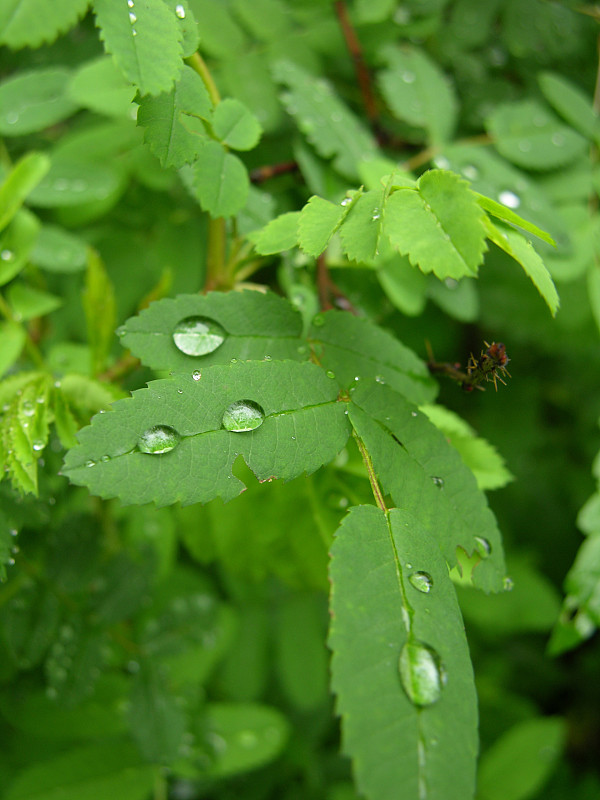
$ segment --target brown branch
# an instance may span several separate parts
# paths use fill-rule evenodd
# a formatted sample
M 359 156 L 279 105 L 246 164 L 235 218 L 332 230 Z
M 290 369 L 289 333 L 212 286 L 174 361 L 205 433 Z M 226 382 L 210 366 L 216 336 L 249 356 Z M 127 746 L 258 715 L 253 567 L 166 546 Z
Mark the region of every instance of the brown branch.
M 347 47 L 353 61 L 356 74 L 367 116 L 377 133 L 378 109 L 372 87 L 370 75 L 364 59 L 361 45 L 348 15 L 345 0 L 335 0 L 334 6 Z
M 295 172 L 300 168 L 296 161 L 288 161 L 272 165 L 267 165 L 253 169 L 250 173 L 250 181 L 254 184 L 260 183 L 283 174 Z
M 320 310 L 326 311 L 335 308 L 349 312 L 358 317 L 358 311 L 349 299 L 339 287 L 331 280 L 324 253 L 317 258 L 317 284 Z

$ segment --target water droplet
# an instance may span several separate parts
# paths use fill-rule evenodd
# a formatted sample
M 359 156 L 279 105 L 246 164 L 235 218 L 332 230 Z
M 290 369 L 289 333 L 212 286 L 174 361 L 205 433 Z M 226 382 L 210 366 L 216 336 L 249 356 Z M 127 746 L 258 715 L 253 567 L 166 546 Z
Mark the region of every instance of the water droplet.
M 404 70 L 406 71 L 403 71 L 401 77 L 404 83 L 410 84 L 414 82 L 416 77 L 414 73 L 408 70 Z
M 216 322 L 210 318 L 199 316 L 193 316 L 181 320 L 174 329 L 173 336 L 174 343 L 179 350 L 187 355 L 194 356 L 200 356 L 208 354 L 216 350 L 224 341 L 227 335 L 224 329 Z
M 134 6 L 134 0 L 127 0 L 127 4 L 129 8 L 133 8 Z
M 417 571 L 409 575 L 409 581 L 414 588 L 423 593 L 429 593 L 433 586 L 433 580 L 430 574 L 424 571 Z
M 439 156 L 434 159 L 434 164 L 437 168 L 442 169 L 450 169 L 450 162 L 445 156 Z
M 16 124 L 19 118 L 19 115 L 17 111 L 11 110 L 12 111 L 8 111 L 5 115 L 5 119 L 7 123 L 7 124 L 11 125 Z
M 196 370 L 192 373 L 192 377 L 194 381 L 199 381 L 201 378 L 201 372 L 197 370 Z
M 418 416 L 418 412 L 416 411 L 411 411 L 411 417 L 416 417 Z
M 85 466 L 88 467 L 92 467 L 96 465 L 96 462 L 92 460 L 89 460 L 85 462 Z
M 531 141 L 526 139 L 525 139 L 518 142 L 518 149 L 522 152 L 528 152 L 531 150 L 532 146 Z
M 181 389 L 177 389 L 177 393 L 179 394 L 183 394 L 183 390 Z
M 14 259 L 15 257 L 14 253 L 11 250 L 7 249 L 3 249 L 0 253 L 0 259 L 4 261 L 10 261 Z
M 180 19 L 184 19 L 186 15 L 186 13 L 185 9 L 182 4 L 178 4 L 175 8 L 175 12 L 176 16 Z
M 264 422 L 264 411 L 258 404 L 250 400 L 242 400 L 232 403 L 224 413 L 222 423 L 225 429 L 232 432 L 246 432 L 251 431 L 259 427 Z
M 315 327 L 322 327 L 325 323 L 325 318 L 322 314 L 318 314 L 313 318 L 312 323 Z
M 132 35 L 133 37 L 137 36 L 137 30 L 133 28 L 132 29 Z
M 487 558 L 492 552 L 492 548 L 490 542 L 486 539 L 475 535 L 474 539 L 476 547 L 476 551 L 480 556 L 483 559 Z
M 462 170 L 463 175 L 469 180 L 475 180 L 479 177 L 479 172 L 477 168 L 473 165 L 465 165 Z
M 519 207 L 521 202 L 520 198 L 516 194 L 509 190 L 505 190 L 499 194 L 498 199 L 501 203 L 509 208 L 513 209 Z
M 331 370 L 327 370 L 326 372 L 326 376 L 331 379 L 334 379 L 335 377 L 335 373 Z
M 444 489 L 444 480 L 442 477 L 438 476 L 432 476 L 432 481 L 435 486 L 440 489 Z
M 34 451 L 38 452 L 44 449 L 45 443 L 41 440 L 37 439 L 32 441 L 32 447 Z
M 238 359 L 234 357 L 230 359 L 230 364 L 236 364 L 238 361 Z
M 166 425 L 157 425 L 148 429 L 139 437 L 137 446 L 141 453 L 156 454 L 163 454 L 171 451 L 176 447 L 180 440 L 180 434 L 173 428 Z
M 69 180 L 62 178 L 57 178 L 54 182 L 53 187 L 55 190 L 60 192 L 65 191 L 69 188 Z
M 109 455 L 106 454 L 101 457 L 101 462 L 106 463 L 110 461 L 111 459 Z
M 308 350 L 307 346 L 302 345 L 297 348 L 298 355 L 306 355 L 308 351 Z
M 509 576 L 505 576 L 503 580 L 503 587 L 504 591 L 512 591 L 514 584 L 513 580 Z
M 565 143 L 565 136 L 561 133 L 556 133 L 552 135 L 551 140 L 554 145 L 558 147 L 563 146 Z
M 348 205 L 352 202 L 351 199 L 352 198 L 346 197 L 341 201 L 341 205 L 343 206 L 347 206 Z
M 33 416 L 35 412 L 35 408 L 32 402 L 28 401 L 24 401 L 21 407 L 22 412 L 25 416 L 29 417 Z
M 133 24 L 137 21 L 137 17 L 134 12 L 130 12 L 129 15 L 129 19 L 131 24 Z
M 399 660 L 399 669 L 402 685 L 409 699 L 417 706 L 428 706 L 438 701 L 447 679 L 441 660 L 437 652 L 431 647 L 416 640 L 408 640 L 402 649 Z
M 272 357 L 269 355 L 265 355 L 263 359 L 263 361 L 270 362 L 268 361 L 272 361 Z
M 383 376 L 381 375 L 376 375 L 375 377 L 375 381 L 380 384 L 385 384 L 386 382 Z

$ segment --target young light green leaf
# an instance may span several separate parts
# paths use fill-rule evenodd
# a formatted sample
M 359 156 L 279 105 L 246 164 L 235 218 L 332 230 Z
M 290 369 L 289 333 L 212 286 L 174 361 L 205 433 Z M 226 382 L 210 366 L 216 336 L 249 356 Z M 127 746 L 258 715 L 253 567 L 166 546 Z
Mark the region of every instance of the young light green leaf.
M 580 88 L 562 76 L 551 72 L 542 72 L 538 77 L 538 82 L 543 93 L 547 100 L 564 119 L 574 128 L 588 138 L 598 142 L 600 138 L 600 120 L 593 107 L 592 98 L 587 96 Z
M 430 375 L 426 365 L 415 353 L 391 335 L 368 320 L 334 310 L 316 315 L 308 332 L 309 342 L 319 362 L 323 368 L 333 373 L 333 378 L 343 389 L 353 389 L 362 380 L 372 378 L 382 384 L 386 383 L 404 396 L 417 403 L 428 402 L 435 397 L 437 385 Z
M 236 150 L 249 150 L 256 146 L 261 136 L 262 129 L 257 119 L 252 113 L 240 100 L 228 98 L 219 103 L 213 112 L 212 123 L 213 131 L 217 138 L 224 144 Z
M 195 195 L 203 209 L 209 213 L 213 218 L 233 216 L 245 205 L 249 191 L 249 180 L 247 171 L 242 161 L 236 156 L 226 151 L 220 143 L 212 140 L 204 143 L 194 165 L 194 187 Z
M 483 800 L 526 800 L 538 794 L 556 766 L 565 742 L 566 734 L 566 722 L 560 717 L 540 717 L 527 720 L 516 725 L 495 742 L 489 750 L 482 755 L 478 775 L 478 796 Z
M 164 167 L 180 167 L 185 163 L 195 161 L 206 139 L 203 129 L 191 131 L 186 125 L 182 115 L 189 115 L 195 118 L 206 118 L 210 115 L 212 103 L 202 80 L 196 72 L 186 65 L 172 90 L 154 97 L 142 98 L 138 112 L 137 123 L 145 129 L 144 139 Z
M 395 116 L 399 119 L 425 129 L 427 133 L 427 140 L 434 145 L 440 145 L 451 138 L 456 123 L 457 101 L 453 89 L 447 78 L 433 60 L 421 49 L 414 47 L 404 47 L 390 46 L 384 49 L 383 57 L 389 67 L 378 74 L 378 80 L 383 96 Z
M 487 234 L 490 240 L 518 262 L 532 281 L 547 304 L 554 317 L 560 305 L 559 297 L 551 276 L 540 257 L 536 252 L 530 242 L 519 232 L 510 226 L 501 222 L 493 223 L 488 219 L 486 223 Z
M 182 32 L 178 25 L 176 16 L 162 0 L 147 0 L 132 7 L 125 3 L 116 4 L 111 0 L 94 0 L 94 9 L 98 27 L 107 52 L 113 55 L 116 63 L 127 80 L 137 85 L 141 94 L 158 94 L 170 90 L 182 68 Z
M 22 208 L 16 214 L 9 225 L 0 235 L 0 287 L 13 279 L 27 264 L 37 239 L 40 228 L 39 219 L 26 209 Z
M 585 138 L 568 126 L 564 124 L 545 106 L 534 100 L 525 100 L 517 102 L 504 104 L 496 107 L 485 123 L 499 153 L 512 162 L 529 170 L 550 170 L 570 163 L 583 153 L 588 145 Z
M 502 220 L 518 227 L 536 236 L 551 245 L 557 245 L 550 235 L 531 222 L 523 218 L 506 205 L 483 195 L 476 193 L 477 200 L 482 208 L 492 215 Z
M 349 210 L 348 215 L 343 221 L 340 233 L 343 250 L 350 260 L 358 262 L 368 262 L 373 259 L 378 252 L 378 246 L 382 232 L 384 197 L 384 190 L 373 190 L 359 196 Z
M 384 230 L 394 246 L 424 272 L 434 272 L 440 280 L 449 277 L 456 279 L 476 274 L 486 249 L 485 240 L 484 214 L 467 183 L 454 174 L 441 170 L 433 170 L 425 173 L 418 181 L 418 189 L 399 189 L 390 195 L 384 208 Z
M 51 407 L 57 435 L 63 448 L 68 449 L 77 446 L 76 433 L 79 427 L 71 411 L 61 388 L 62 387 L 54 387 L 51 394 Z
M 383 491 L 391 496 L 396 505 L 413 513 L 424 527 L 434 535 L 448 563 L 453 567 L 457 562 L 456 550 L 459 546 L 468 553 L 478 553 L 482 559 L 473 572 L 474 584 L 486 591 L 501 591 L 506 573 L 500 533 L 484 494 L 478 490 L 474 476 L 442 433 L 414 406 L 389 387 L 376 382 L 366 381 L 353 392 L 348 411 L 351 423 L 368 451 Z
M 428 532 L 414 515 L 396 508 L 387 513 L 366 505 L 353 508 L 338 530 L 333 547 L 330 571 L 332 616 L 329 644 L 333 652 L 332 681 L 342 719 L 344 751 L 353 759 L 357 786 L 362 795 L 375 800 L 397 800 L 400 787 L 402 797 L 435 800 L 462 800 L 473 797 L 477 748 L 477 701 L 463 623 L 451 580 L 435 536 Z
M 0 231 L 9 223 L 21 206 L 28 195 L 44 177 L 50 168 L 50 159 L 44 153 L 30 152 L 21 158 L 14 166 L 5 179 L 0 187 Z
M 302 212 L 287 212 L 270 221 L 264 228 L 252 234 L 249 238 L 254 244 L 256 251 L 262 255 L 268 255 L 286 251 L 297 245 L 299 236 L 298 228 L 300 217 Z
M 122 344 L 128 348 L 147 365 L 153 368 L 188 373 L 216 364 L 229 364 L 232 359 L 246 360 L 285 359 L 303 360 L 308 356 L 298 349 L 302 346 L 302 321 L 300 315 L 289 302 L 270 292 L 243 291 L 228 293 L 215 292 L 204 295 L 181 295 L 174 299 L 166 299 L 153 303 L 119 329 Z
M 55 0 L 50 4 L 44 0 L 7 0 L 0 5 L 0 43 L 16 50 L 25 47 L 38 47 L 43 43 L 49 43 L 53 41 L 61 34 L 69 30 L 86 11 L 90 0 Z
M 11 137 L 40 131 L 68 117 L 77 110 L 77 105 L 69 98 L 67 90 L 71 73 L 66 69 L 53 67 L 20 73 L 4 81 L 0 86 L 0 135 Z
M 81 65 L 73 75 L 68 86 L 68 94 L 78 105 L 104 115 L 121 118 L 125 117 L 130 119 L 132 110 L 135 112 L 135 107 L 131 105 L 136 92 L 134 86 L 125 80 L 112 58 L 104 55 Z
M 31 255 L 31 262 L 37 266 L 49 272 L 66 273 L 79 272 L 85 268 L 87 260 L 87 246 L 84 240 L 75 234 L 63 228 L 52 225 L 42 225 Z
M 349 197 L 339 205 L 333 203 L 318 196 L 312 196 L 300 213 L 298 228 L 298 243 L 303 251 L 309 255 L 316 257 L 325 250 L 332 236 L 336 231 L 347 214 L 352 201 Z
M 360 162 L 375 157 L 377 150 L 375 141 L 361 123 L 335 94 L 328 83 L 321 79 L 316 79 L 296 65 L 288 61 L 280 61 L 275 65 L 274 72 L 276 80 L 286 86 L 288 91 L 281 97 L 288 112 L 297 119 L 297 123 L 300 129 L 321 156 L 328 159 L 333 157 L 333 166 L 344 175 L 350 178 L 358 178 L 357 168 Z
M 20 282 L 15 282 L 9 287 L 7 293 L 7 298 L 12 309 L 16 319 L 27 320 L 44 316 L 59 308 L 62 304 L 62 299 L 57 296 L 41 290 L 27 284 Z
M 103 263 L 96 251 L 89 249 L 85 288 L 83 296 L 83 302 L 86 319 L 88 341 L 92 354 L 92 366 L 94 375 L 100 373 L 105 365 L 112 341 L 116 316 L 116 303 L 113 285 L 107 273 Z
M 135 392 L 133 398 L 116 402 L 111 413 L 95 416 L 92 424 L 78 434 L 81 444 L 67 454 L 63 471 L 73 483 L 88 486 L 91 492 L 106 497 L 119 496 L 125 504 L 154 501 L 159 505 L 204 502 L 218 496 L 228 501 L 238 494 L 244 486 L 231 472 L 233 461 L 239 453 L 260 480 L 277 477 L 289 480 L 305 472 L 312 472 L 335 457 L 347 439 L 349 431 L 343 403 L 337 402 L 337 386 L 314 364 L 293 362 L 240 362 L 235 364 L 208 367 L 198 378 L 190 374 L 153 382 L 147 388 Z

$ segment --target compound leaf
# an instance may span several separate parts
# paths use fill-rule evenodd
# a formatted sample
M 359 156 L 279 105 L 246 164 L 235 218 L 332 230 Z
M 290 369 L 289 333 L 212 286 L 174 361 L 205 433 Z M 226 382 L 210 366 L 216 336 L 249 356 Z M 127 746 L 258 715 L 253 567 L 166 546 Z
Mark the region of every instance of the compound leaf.
M 112 54 L 119 68 L 127 79 L 138 87 L 141 95 L 156 94 L 169 90 L 182 69 L 182 31 L 177 23 L 176 14 L 161 0 L 145 0 L 130 7 L 127 3 L 115 3 L 111 0 L 94 0 L 94 8 L 101 38 L 104 42 L 106 51 Z
M 335 94 L 328 83 L 322 79 L 316 79 L 296 65 L 287 61 L 279 61 L 274 69 L 274 74 L 277 81 L 285 85 L 288 91 L 283 94 L 282 99 L 287 111 L 297 119 L 298 126 L 321 156 L 328 159 L 333 158 L 333 166 L 344 175 L 350 178 L 358 178 L 358 165 L 362 161 L 374 158 L 377 153 L 376 143 L 361 123 Z
M 435 397 L 437 386 L 423 361 L 412 351 L 394 337 L 366 319 L 356 317 L 346 313 L 333 310 L 316 316 L 308 333 L 309 342 L 320 364 L 327 370 L 332 372 L 335 379 L 342 388 L 349 389 L 358 385 L 358 381 L 371 378 L 382 384 L 387 383 L 395 390 L 416 403 L 428 402 Z
M 195 194 L 202 208 L 214 218 L 231 216 L 235 214 L 245 205 L 249 191 L 249 179 L 247 171 L 241 160 L 236 156 L 226 151 L 224 147 L 218 142 L 210 140 L 203 143 L 194 166 L 194 177 L 193 182 Z
M 182 72 L 172 91 L 153 97 L 146 97 L 141 100 L 137 119 L 138 125 L 145 128 L 144 139 L 164 167 L 181 167 L 185 163 L 192 162 L 198 155 L 205 141 L 201 131 L 190 131 L 182 120 L 182 115 L 189 115 L 193 117 L 205 118 L 209 116 L 212 108 L 212 103 L 200 76 L 189 67 L 185 65 Z
M 352 401 L 349 406 L 349 420 L 369 452 L 375 471 L 385 493 L 390 495 L 395 505 L 413 513 L 424 527 L 434 535 L 448 563 L 453 567 L 456 563 L 458 546 L 470 553 L 477 552 L 482 559 L 472 574 L 475 585 L 487 591 L 501 591 L 506 573 L 500 534 L 484 494 L 478 490 L 474 476 L 442 433 L 414 406 L 388 386 L 369 381 L 362 384 L 352 393 Z
M 132 398 L 116 402 L 111 412 L 97 416 L 79 435 L 80 445 L 67 453 L 63 471 L 73 483 L 88 486 L 92 493 L 105 497 L 120 497 L 125 504 L 155 501 L 159 505 L 204 502 L 219 496 L 228 501 L 238 494 L 244 486 L 231 472 L 233 462 L 240 453 L 260 481 L 276 476 L 288 480 L 332 460 L 345 444 L 349 431 L 343 403 L 337 402 L 337 386 L 315 364 L 288 362 L 245 362 L 206 368 L 199 379 L 189 374 L 153 382 L 146 388 L 134 392 Z M 250 423 L 236 424 L 232 416 L 240 403 L 253 419 Z
M 450 172 L 439 170 L 430 170 L 419 179 L 416 190 L 409 188 L 398 189 L 389 196 L 384 209 L 384 230 L 394 246 L 424 272 L 434 272 L 439 279 L 451 278 L 458 279 L 476 274 L 486 249 L 485 240 L 484 213 L 466 182 Z
M 394 508 L 386 514 L 371 506 L 353 507 L 336 533 L 330 569 L 332 618 L 329 641 L 333 653 L 332 680 L 342 718 L 344 750 L 353 758 L 357 787 L 364 796 L 376 800 L 397 800 L 400 786 L 402 797 L 435 800 L 464 800 L 473 796 L 477 747 L 477 702 L 464 627 L 452 583 L 436 538 L 409 512 Z M 409 668 L 425 662 L 427 673 Z
M 234 357 L 240 360 L 283 359 L 303 359 L 301 345 L 302 319 L 290 303 L 270 292 L 243 291 L 234 293 L 213 292 L 206 295 L 181 295 L 174 299 L 166 299 L 153 303 L 137 316 L 130 319 L 119 330 L 122 344 L 128 348 L 147 365 L 155 369 L 168 369 L 175 372 L 191 372 L 215 364 L 228 364 Z M 189 330 L 192 325 L 190 339 L 179 339 L 177 331 Z M 200 321 L 198 327 L 193 328 L 193 320 Z M 176 338 L 184 349 L 176 345 Z

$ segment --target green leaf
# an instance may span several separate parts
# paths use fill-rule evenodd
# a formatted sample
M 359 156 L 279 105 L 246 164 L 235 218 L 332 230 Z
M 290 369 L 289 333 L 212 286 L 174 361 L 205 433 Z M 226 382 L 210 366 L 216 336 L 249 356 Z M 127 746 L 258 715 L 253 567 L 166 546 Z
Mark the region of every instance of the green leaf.
M 74 206 L 101 201 L 119 194 L 123 186 L 123 176 L 116 166 L 103 163 L 96 163 L 82 159 L 74 159 L 63 157 L 58 157 L 53 160 L 48 172 L 31 192 L 28 199 L 31 205 L 46 208 L 59 208 L 65 206 Z
M 378 383 L 387 384 L 415 403 L 431 401 L 436 393 L 437 385 L 430 375 L 426 365 L 415 353 L 391 335 L 368 320 L 356 317 L 345 312 L 330 311 L 316 316 L 308 333 L 308 338 L 318 360 L 324 369 L 333 372 L 333 379 L 344 389 L 354 388 L 363 380 L 374 378 Z
M 163 167 L 179 167 L 196 159 L 205 141 L 205 135 L 201 130 L 195 131 L 189 130 L 182 115 L 189 115 L 196 118 L 205 118 L 210 115 L 212 103 L 202 80 L 192 68 L 186 65 L 174 87 L 170 92 L 161 94 L 156 97 L 147 97 L 142 99 L 139 107 L 137 121 L 139 125 L 145 128 L 144 139 L 161 162 Z
M 14 166 L 0 187 L 0 231 L 8 224 L 17 212 L 29 194 L 44 177 L 50 168 L 50 159 L 43 153 L 31 152 L 22 157 Z
M 392 259 L 388 260 L 378 269 L 377 274 L 378 279 L 389 300 L 404 314 L 408 316 L 416 316 L 421 314 L 426 304 L 426 294 L 428 283 L 426 276 L 419 271 L 414 269 L 410 263 L 409 258 L 395 253 Z
M 367 797 L 382 800 L 397 800 L 400 786 L 403 798 L 426 797 L 430 800 L 464 800 L 473 796 L 477 747 L 477 702 L 466 638 L 456 596 L 436 540 L 412 514 L 396 508 L 386 514 L 372 506 L 353 507 L 336 534 L 330 570 L 332 618 L 329 641 L 332 652 L 332 681 L 342 719 L 344 751 L 352 757 L 358 790 Z M 426 661 L 420 673 L 421 654 Z M 428 591 L 419 590 L 417 586 L 430 586 Z
M 283 252 L 292 248 L 298 243 L 299 235 L 298 229 L 300 217 L 302 212 L 287 212 L 270 221 L 264 228 L 254 234 L 250 237 L 254 244 L 256 251 L 262 255 L 268 255 Z
M 6 800 L 81 800 L 106 800 L 107 796 L 115 800 L 145 800 L 153 790 L 156 778 L 155 767 L 143 763 L 133 744 L 125 739 L 111 739 L 76 748 L 54 755 L 50 759 L 33 764 L 21 772 L 10 785 L 5 795 Z
M 437 65 L 423 50 L 413 47 L 403 47 L 390 46 L 384 49 L 383 58 L 389 66 L 378 74 L 378 80 L 383 96 L 394 115 L 401 120 L 425 129 L 430 144 L 439 145 L 449 140 L 452 136 L 456 124 L 457 104 L 455 93 L 449 81 Z
M 340 234 L 343 250 L 350 260 L 357 262 L 369 262 L 379 253 L 378 248 L 382 232 L 384 193 L 381 189 L 364 193 L 350 207 L 348 216 L 344 219 Z
M 414 406 L 389 387 L 376 382 L 366 381 L 353 392 L 348 410 L 350 422 L 367 449 L 383 491 L 391 496 L 396 505 L 414 514 L 422 525 L 436 537 L 440 548 L 450 566 L 457 564 L 457 548 L 461 548 L 469 554 L 477 553 L 482 557 L 473 574 L 475 585 L 487 591 L 502 591 L 506 574 L 500 534 L 484 494 L 478 490 L 474 476 L 442 433 Z
M 215 141 L 208 141 L 203 144 L 194 166 L 194 176 L 193 183 L 195 195 L 203 209 L 209 213 L 213 218 L 233 216 L 245 205 L 249 191 L 249 180 L 247 171 L 242 161 L 236 156 L 226 151 L 220 143 Z
M 17 50 L 23 47 L 38 47 L 43 43 L 50 43 L 61 34 L 69 30 L 86 11 L 90 0 L 56 0 L 50 4 L 43 0 L 5 0 L 0 7 L 0 43 Z
M 565 743 L 566 733 L 566 725 L 564 719 L 557 717 L 539 717 L 522 722 L 512 728 L 499 739 L 493 745 L 482 757 L 478 774 L 478 796 L 483 800 L 524 800 L 537 796 L 556 766 Z
M 190 372 L 215 364 L 229 364 L 231 360 L 292 359 L 303 360 L 308 356 L 301 337 L 302 323 L 299 313 L 285 300 L 270 292 L 247 291 L 224 293 L 216 292 L 205 295 L 181 295 L 174 299 L 165 299 L 152 304 L 137 316 L 130 319 L 119 330 L 122 344 L 127 347 L 147 365 L 155 369 L 168 369 L 175 372 Z M 176 334 L 182 323 L 200 318 L 199 332 L 186 339 L 184 334 Z M 175 335 L 183 348 L 176 346 Z
M 198 23 L 190 6 L 189 0 L 165 0 L 166 4 L 171 8 L 175 15 L 177 23 L 182 35 L 182 54 L 183 58 L 189 58 L 198 50 L 200 42 L 200 35 Z
M 518 262 L 532 281 L 545 301 L 554 317 L 559 307 L 560 303 L 557 291 L 551 276 L 540 257 L 536 252 L 530 242 L 519 232 L 510 226 L 500 222 L 494 224 L 488 219 L 486 226 L 490 240 Z
M 28 263 L 38 236 L 40 225 L 38 220 L 32 213 L 25 209 L 19 209 L 9 226 L 0 234 L 0 285 L 4 285 L 13 279 Z
M 64 273 L 72 273 L 81 271 L 85 268 L 87 261 L 87 246 L 84 240 L 78 236 L 60 227 L 52 225 L 42 225 L 31 255 L 31 262 L 37 266 L 49 272 Z
M 23 283 L 13 283 L 9 288 L 7 292 L 7 298 L 11 306 L 16 319 L 23 320 L 27 320 L 44 316 L 61 307 L 63 301 L 55 295 L 50 294 Z
M 361 123 L 335 94 L 328 83 L 322 79 L 316 79 L 296 65 L 287 61 L 280 61 L 275 65 L 274 72 L 276 80 L 289 88 L 282 98 L 287 111 L 296 118 L 300 129 L 321 156 L 328 159 L 333 157 L 333 166 L 346 177 L 358 178 L 358 166 L 361 161 L 374 158 L 377 152 L 376 143 Z
M 195 13 L 202 22 L 202 47 L 209 55 L 221 58 L 233 54 L 238 55 L 246 50 L 247 39 L 242 29 L 233 17 L 231 8 L 222 4 L 221 0 L 194 0 L 194 7 Z
M 582 136 L 571 128 L 565 125 L 543 105 L 534 100 L 521 101 L 497 106 L 487 120 L 486 125 L 489 132 L 499 153 L 512 162 L 529 170 L 550 170 L 568 164 L 584 153 L 588 144 Z
M 114 60 L 106 55 L 85 63 L 73 74 L 68 87 L 68 94 L 79 106 L 112 117 L 124 117 L 131 118 L 131 112 L 136 110 L 132 103 L 136 88 L 126 81 L 116 66 Z
M 53 67 L 20 73 L 0 83 L 0 134 L 9 138 L 40 131 L 68 117 L 76 111 L 77 107 L 69 97 L 67 91 L 71 73 L 65 69 Z
M 477 199 L 481 207 L 493 216 L 518 227 L 536 236 L 551 245 L 556 246 L 555 242 L 550 235 L 531 222 L 518 215 L 507 206 L 481 194 L 476 194 Z
M 114 288 L 101 259 L 95 250 L 89 249 L 85 288 L 83 296 L 83 302 L 86 320 L 88 339 L 92 354 L 92 366 L 94 374 L 101 372 L 105 365 L 113 339 L 116 316 L 116 304 Z
M 116 402 L 111 413 L 95 417 L 92 425 L 79 433 L 80 445 L 68 453 L 63 471 L 74 483 L 88 486 L 91 492 L 105 497 L 119 496 L 125 504 L 155 501 L 159 506 L 181 501 L 183 505 L 207 501 L 218 496 L 228 501 L 240 493 L 244 484 L 231 474 L 232 463 L 239 453 L 260 480 L 277 477 L 287 480 L 312 471 L 335 457 L 348 437 L 348 425 L 342 403 L 337 402 L 337 386 L 314 364 L 293 362 L 243 362 L 204 369 L 199 379 L 189 374 L 151 383 L 148 388 L 136 391 L 132 399 Z M 236 403 L 243 403 L 250 416 L 238 422 L 238 433 L 225 414 Z
M 126 3 L 115 4 L 112 0 L 94 0 L 94 7 L 98 27 L 107 52 L 112 54 L 117 65 L 127 80 L 139 87 L 140 94 L 158 94 L 169 91 L 182 69 L 182 33 L 175 14 L 162 0 L 146 0 L 131 7 Z
M 61 444 L 64 449 L 72 448 L 77 445 L 76 433 L 78 429 L 77 423 L 71 411 L 60 387 L 56 387 L 53 391 L 51 396 L 52 410 L 55 428 Z
M 269 706 L 249 703 L 212 703 L 207 706 L 207 726 L 209 739 L 225 745 L 216 749 L 215 760 L 208 770 L 209 776 L 220 777 L 233 775 L 255 769 L 271 762 L 282 752 L 290 734 L 289 723 L 280 711 Z
M 0 350 L 0 376 L 4 375 L 9 368 L 14 364 L 19 357 L 24 346 L 27 337 L 25 329 L 20 325 L 11 321 L 0 321 L 0 338 L 2 342 L 2 347 Z
M 255 147 L 259 140 L 262 132 L 259 122 L 249 109 L 241 101 L 231 98 L 227 98 L 219 103 L 215 109 L 212 118 L 212 126 L 215 135 L 222 143 L 236 150 L 249 150 Z
M 303 251 L 309 255 L 316 257 L 325 250 L 332 236 L 336 231 L 347 214 L 352 201 L 347 197 L 340 206 L 318 196 L 312 196 L 300 213 L 297 236 L 299 245 Z
M 538 82 L 543 93 L 547 100 L 564 119 L 574 128 L 589 139 L 600 141 L 600 121 L 598 115 L 594 110 L 592 100 L 578 87 L 561 75 L 549 72 L 543 72 L 538 77 Z
M 448 277 L 456 279 L 476 274 L 486 249 L 485 240 L 484 214 L 465 181 L 453 174 L 442 170 L 433 170 L 425 173 L 418 181 L 418 189 L 398 189 L 389 196 L 384 211 L 384 230 L 394 246 L 424 272 L 433 272 L 440 280 Z

